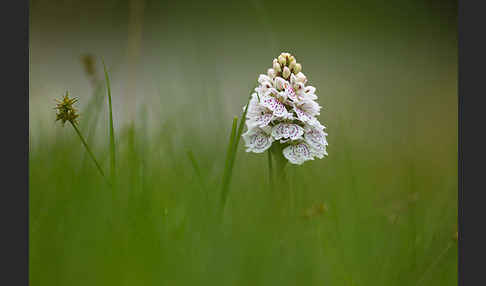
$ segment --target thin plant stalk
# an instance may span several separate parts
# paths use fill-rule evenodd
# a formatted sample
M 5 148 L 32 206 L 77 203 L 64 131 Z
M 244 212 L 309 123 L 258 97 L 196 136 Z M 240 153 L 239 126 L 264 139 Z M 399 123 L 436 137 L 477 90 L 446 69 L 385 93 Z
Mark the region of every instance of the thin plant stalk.
M 419 286 L 420 286 L 425 279 L 428 273 L 430 273 L 431 270 L 438 265 L 442 258 L 447 254 L 448 250 L 452 247 L 452 243 L 450 242 L 446 247 L 440 254 L 425 271 L 422 275 L 418 281 L 416 285 Z
M 198 165 L 194 155 L 192 151 L 193 150 L 187 150 L 187 155 L 198 178 L 201 178 L 201 174 L 200 169 Z
M 97 161 L 94 155 L 88 145 L 86 141 L 79 130 L 76 124 L 71 121 L 69 121 L 78 135 L 80 139 L 88 153 L 91 159 L 92 159 L 101 175 L 107 180 L 108 184 L 110 184 L 105 175 L 101 167 Z
M 283 148 L 281 145 L 274 144 L 269 151 L 273 153 L 273 158 L 275 158 L 275 171 L 276 175 L 275 177 L 277 180 L 279 184 L 279 188 L 281 184 L 286 185 L 287 181 L 286 171 L 285 169 L 287 162 L 288 162 L 286 158 L 284 157 L 282 152 Z
M 232 129 L 230 135 L 227 151 L 227 154 L 225 163 L 225 167 L 223 175 L 222 191 L 221 198 L 222 203 L 222 207 L 223 209 L 227 198 L 227 194 L 229 189 L 230 171 L 230 168 L 232 153 L 234 149 L 234 144 L 237 126 L 237 123 L 238 119 L 236 116 L 233 120 L 232 125 Z
M 268 158 L 268 164 L 269 180 L 270 190 L 273 190 L 274 188 L 273 171 L 272 155 L 270 150 L 267 150 Z
M 187 150 L 187 155 L 191 163 L 199 183 L 201 189 L 204 193 L 204 195 L 207 205 L 209 202 L 209 198 L 208 193 L 206 189 L 204 180 L 203 180 L 199 166 L 193 153 L 192 150 Z
M 223 178 L 222 203 L 222 207 L 224 208 L 229 190 L 230 185 L 231 181 L 233 168 L 237 153 L 237 149 L 243 132 L 246 121 L 246 116 L 248 109 L 249 104 L 251 97 L 249 97 L 245 108 L 240 121 L 237 132 L 235 133 L 238 119 L 236 116 L 233 121 L 233 125 L 230 140 L 230 142 L 228 146 L 227 161 L 225 168 L 225 174 Z
M 241 118 L 240 123 L 238 127 L 238 131 L 235 140 L 236 140 L 234 146 L 234 155 L 232 159 L 231 165 L 233 165 L 236 157 L 236 153 L 244 128 L 246 121 L 246 117 L 250 100 L 251 100 L 251 97 L 249 97 L 245 108 Z
M 109 108 L 110 139 L 110 156 L 111 176 L 112 180 L 114 183 L 115 173 L 116 164 L 115 151 L 115 142 L 114 133 L 113 118 L 112 105 L 111 88 L 109 76 L 104 60 L 105 59 L 102 59 L 104 70 L 106 85 L 107 94 L 108 98 Z
M 103 107 L 103 93 L 102 95 L 104 85 L 98 81 L 96 84 L 96 88 L 92 97 L 86 108 L 85 117 L 87 119 L 86 130 L 85 135 L 86 133 L 86 142 L 91 145 L 98 126 L 98 120 Z M 85 161 L 82 162 L 85 164 Z

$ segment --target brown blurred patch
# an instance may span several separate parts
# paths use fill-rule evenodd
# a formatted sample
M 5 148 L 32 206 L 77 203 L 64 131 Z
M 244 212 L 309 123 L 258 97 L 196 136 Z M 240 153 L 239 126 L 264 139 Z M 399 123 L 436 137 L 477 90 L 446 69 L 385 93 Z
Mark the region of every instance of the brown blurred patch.
M 317 203 L 306 209 L 304 211 L 303 217 L 307 219 L 309 219 L 313 217 L 319 216 L 328 211 L 328 208 L 326 204 L 321 202 L 322 203 Z
M 84 54 L 80 56 L 81 62 L 83 66 L 85 72 L 88 77 L 92 78 L 96 78 L 97 73 L 96 66 L 96 58 L 94 55 L 90 54 Z

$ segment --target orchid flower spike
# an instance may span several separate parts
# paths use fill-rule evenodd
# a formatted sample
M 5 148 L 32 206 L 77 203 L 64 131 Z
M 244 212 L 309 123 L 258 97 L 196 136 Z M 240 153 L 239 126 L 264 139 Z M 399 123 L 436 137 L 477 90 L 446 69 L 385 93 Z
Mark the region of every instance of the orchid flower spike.
M 325 127 L 316 118 L 320 113 L 321 106 L 315 101 L 317 97 L 315 93 L 316 89 L 312 86 L 307 85 L 307 78 L 302 72 L 302 65 L 296 61 L 295 57 L 288 53 L 281 53 L 277 58 L 273 60 L 272 67 L 267 70 L 267 74 L 261 74 L 258 79 L 258 85 L 251 96 L 248 108 L 246 120 L 247 131 L 242 135 L 247 148 L 246 152 L 262 153 L 269 149 L 273 144 L 280 144 L 282 154 L 290 163 L 300 165 L 309 160 L 320 159 L 328 155 L 326 148 L 328 144 L 326 138 L 328 134 L 324 131 Z

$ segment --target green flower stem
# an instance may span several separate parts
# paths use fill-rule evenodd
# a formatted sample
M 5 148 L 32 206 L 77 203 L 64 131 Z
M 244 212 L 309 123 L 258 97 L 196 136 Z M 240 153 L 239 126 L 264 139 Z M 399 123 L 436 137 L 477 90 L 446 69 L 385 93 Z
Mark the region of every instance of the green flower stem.
M 268 164 L 269 180 L 270 190 L 274 190 L 274 186 L 273 171 L 272 155 L 270 150 L 267 150 L 268 158 Z
M 289 184 L 286 172 L 286 168 L 288 161 L 283 155 L 282 151 L 285 145 L 279 144 L 272 144 L 270 151 L 274 160 L 274 171 L 275 173 L 274 180 L 275 178 L 273 192 L 276 197 L 277 208 L 277 212 L 284 217 L 291 216 L 292 212 L 292 203 L 291 188 Z
M 285 167 L 288 161 L 287 160 L 283 155 L 282 150 L 283 152 L 283 146 L 280 144 L 273 144 L 270 150 L 273 154 L 273 156 L 271 156 L 275 158 L 275 169 L 277 181 L 278 181 L 276 185 L 280 188 L 281 187 L 285 187 L 287 184 L 287 178 L 286 174 Z
M 76 124 L 71 121 L 70 122 L 71 124 L 78 135 L 80 139 L 88 153 L 91 158 L 92 159 L 101 175 L 107 180 L 108 184 L 110 184 L 107 179 L 101 167 L 97 161 L 95 157 L 84 138 L 78 128 Z

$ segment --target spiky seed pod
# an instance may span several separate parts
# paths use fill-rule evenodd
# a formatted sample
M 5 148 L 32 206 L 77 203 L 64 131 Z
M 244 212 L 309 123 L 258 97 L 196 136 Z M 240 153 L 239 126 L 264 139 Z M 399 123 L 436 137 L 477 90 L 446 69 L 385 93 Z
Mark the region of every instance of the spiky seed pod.
M 57 103 L 55 108 L 57 111 L 56 117 L 56 121 L 61 120 L 63 126 L 66 122 L 70 122 L 74 124 L 78 124 L 77 119 L 79 115 L 74 107 L 74 103 L 78 102 L 77 98 L 71 98 L 70 99 L 68 91 L 66 93 L 61 100 L 56 100 Z

